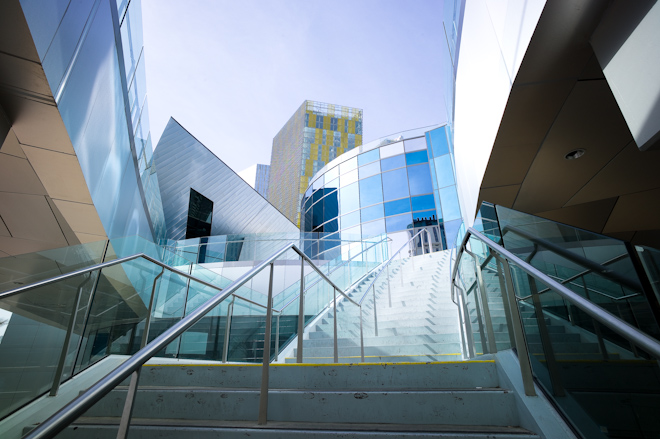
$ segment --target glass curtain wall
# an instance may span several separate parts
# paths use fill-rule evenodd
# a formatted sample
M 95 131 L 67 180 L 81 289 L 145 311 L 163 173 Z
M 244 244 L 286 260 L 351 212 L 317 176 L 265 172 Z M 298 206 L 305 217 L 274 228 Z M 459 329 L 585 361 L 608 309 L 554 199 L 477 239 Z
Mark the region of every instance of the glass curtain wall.
M 302 204 L 303 216 L 301 226 L 302 231 L 324 234 L 325 239 L 362 239 L 385 233 L 393 240 L 404 242 L 423 227 L 429 230 L 435 251 L 452 247 L 460 222 L 460 210 L 458 206 L 452 162 L 448 150 L 441 154 L 443 144 L 436 140 L 438 147 L 435 155 L 428 146 L 431 144 L 430 136 L 424 137 L 423 132 L 405 140 L 402 136 L 370 143 L 352 153 L 348 153 L 327 165 L 315 178 L 306 191 Z M 444 148 L 448 145 L 444 127 L 431 131 L 433 138 L 444 138 Z M 439 177 L 443 184 L 436 183 Z M 421 254 L 421 241 L 418 249 Z

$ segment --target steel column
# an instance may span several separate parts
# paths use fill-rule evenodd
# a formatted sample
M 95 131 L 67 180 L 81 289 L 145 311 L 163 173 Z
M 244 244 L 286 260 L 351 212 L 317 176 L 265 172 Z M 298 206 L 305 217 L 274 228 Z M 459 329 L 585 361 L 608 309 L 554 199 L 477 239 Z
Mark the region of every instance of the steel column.
M 338 315 L 337 311 L 336 294 L 336 288 L 333 287 L 333 312 L 334 316 L 333 321 L 333 335 L 334 333 L 333 358 L 335 363 L 338 363 L 338 346 L 337 323 Z

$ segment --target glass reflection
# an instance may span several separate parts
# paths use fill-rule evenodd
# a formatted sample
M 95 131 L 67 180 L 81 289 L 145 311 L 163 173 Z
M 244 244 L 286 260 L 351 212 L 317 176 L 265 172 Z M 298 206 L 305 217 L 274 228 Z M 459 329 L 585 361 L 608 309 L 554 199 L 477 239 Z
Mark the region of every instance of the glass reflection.
M 400 155 L 390 158 L 381 160 L 381 166 L 382 172 L 388 171 L 394 169 L 403 167 L 406 165 L 405 160 L 405 155 Z
M 362 224 L 362 236 L 365 238 L 385 233 L 385 221 L 382 219 L 370 222 Z
M 461 217 L 459 204 L 455 186 L 450 186 L 440 190 L 440 196 L 443 214 L 443 219 L 446 221 L 450 221 Z
M 433 157 L 439 157 L 445 154 L 449 153 L 447 138 L 444 127 L 433 130 L 430 132 L 430 136 L 432 152 Z
M 389 232 L 394 232 L 409 229 L 407 228 L 412 228 L 412 218 L 411 214 L 404 214 L 400 215 L 386 218 L 386 230 L 389 234 Z
M 430 173 L 428 165 L 423 164 L 414 166 L 408 167 L 408 177 L 410 188 L 410 195 L 419 195 L 429 193 L 433 191 Z
M 354 157 L 348 160 L 347 160 L 339 165 L 340 170 L 340 174 L 344 174 L 345 173 L 356 169 L 358 165 L 357 158 L 358 157 Z
M 383 194 L 381 180 L 381 175 L 377 175 L 360 181 L 360 197 L 362 206 L 368 206 L 374 204 L 383 202 Z
M 384 217 L 384 211 L 383 204 L 378 204 L 373 206 L 368 207 L 361 210 L 361 217 L 363 222 L 365 222 Z
M 404 146 L 405 152 L 410 152 L 422 150 L 426 150 L 427 146 L 426 141 L 424 137 L 418 137 L 420 138 L 409 139 L 404 141 Z
M 383 184 L 383 190 L 384 200 L 388 201 L 409 196 L 406 168 L 402 168 L 382 174 Z
M 425 195 L 411 198 L 412 206 L 412 211 L 420 211 L 424 210 L 435 209 L 434 198 L 432 194 L 428 194 L 430 195 Z
M 380 158 L 380 154 L 378 149 L 376 149 L 362 154 L 358 156 L 358 165 L 361 166 L 376 161 Z
M 423 151 L 419 151 L 408 153 L 405 154 L 406 158 L 406 161 L 409 166 L 412 165 L 428 162 L 428 157 L 427 152 L 428 151 L 424 150 Z
M 350 213 L 341 217 L 341 229 L 346 229 L 354 226 L 360 223 L 360 211 L 357 211 Z
M 348 185 L 358 181 L 358 173 L 357 169 L 356 169 L 340 176 L 340 186 L 348 186 Z
M 376 174 L 380 173 L 380 162 L 374 162 L 372 163 L 367 165 L 359 168 L 359 178 L 362 179 L 369 177 Z
M 403 142 L 394 143 L 381 147 L 380 150 L 381 158 L 385 158 L 393 156 L 404 153 Z
M 359 208 L 360 203 L 359 192 L 359 188 L 358 183 L 354 183 L 341 189 L 340 190 L 340 204 L 341 212 L 344 213 L 350 212 Z
M 434 159 L 435 166 L 436 170 L 436 176 L 439 189 L 440 188 L 454 184 L 454 175 L 452 167 L 450 155 L 446 154 Z
M 384 205 L 385 211 L 385 215 L 388 216 L 395 215 L 403 213 L 410 212 L 411 207 L 410 206 L 410 198 L 405 198 L 403 199 L 397 200 L 385 203 Z

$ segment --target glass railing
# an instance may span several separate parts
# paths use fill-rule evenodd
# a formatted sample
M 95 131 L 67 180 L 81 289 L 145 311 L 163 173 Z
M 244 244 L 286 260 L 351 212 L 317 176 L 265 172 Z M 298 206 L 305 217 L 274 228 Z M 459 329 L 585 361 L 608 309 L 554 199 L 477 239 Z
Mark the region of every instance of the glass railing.
M 660 437 L 660 425 L 656 415 L 660 409 L 660 343 L 652 336 L 660 329 L 646 320 L 643 325 L 634 318 L 630 307 L 650 306 L 641 295 L 625 299 L 628 285 L 619 285 L 619 293 L 610 285 L 615 282 L 611 277 L 600 283 L 586 281 L 578 288 L 571 285 L 571 277 L 582 280 L 584 268 L 575 274 L 553 271 L 566 261 L 554 265 L 551 271 L 547 265 L 533 264 L 529 254 L 534 251 L 532 244 L 528 249 L 527 260 L 500 246 L 475 229 L 469 229 L 458 253 L 457 264 L 452 274 L 452 283 L 459 307 L 467 345 L 466 356 L 472 358 L 481 354 L 516 348 L 527 394 L 535 393 L 532 377 L 583 438 Z
M 3 406 L 3 418 L 31 401 L 35 402 L 22 424 L 13 422 L 13 432 L 21 432 L 30 425 L 41 424 L 31 435 L 50 428 L 55 421 L 61 427 L 82 413 L 81 401 L 88 407 L 133 373 L 139 373 L 141 364 L 155 356 L 177 356 L 207 360 L 269 363 L 276 358 L 285 343 L 295 334 L 302 340 L 303 326 L 339 296 L 347 297 L 340 285 L 364 278 L 377 261 L 387 257 L 387 239 L 366 246 L 355 254 L 347 253 L 349 261 L 336 261 L 327 276 L 295 246 L 287 245 L 222 290 L 204 279 L 214 279 L 215 274 L 198 265 L 180 265 L 190 271 L 177 270 L 144 253 L 128 257 L 121 257 L 37 283 L 0 293 L 0 307 L 17 310 L 11 320 L 30 322 L 28 326 L 40 326 L 37 332 L 8 336 L 5 355 L 15 360 L 4 373 L 16 375 L 11 383 L 3 382 L 2 394 L 12 397 Z M 85 369 L 88 378 L 99 380 L 84 394 L 76 399 L 77 392 L 59 392 L 60 386 L 75 389 L 76 381 L 67 378 Z M 29 344 L 35 337 L 48 337 L 51 350 L 37 353 L 41 360 L 38 368 L 25 367 L 27 358 L 35 355 Z M 297 272 L 300 294 L 291 298 L 283 308 L 273 306 L 273 299 L 292 287 L 293 269 Z M 260 294 L 266 298 L 266 306 L 246 298 L 249 294 Z M 60 415 L 44 420 L 73 399 L 65 411 L 75 415 Z M 306 285 L 310 269 L 317 273 L 319 280 Z M 136 243 L 124 242 L 117 246 L 122 252 Z M 30 382 L 29 386 L 20 389 L 13 385 L 20 382 Z M 48 393 L 59 396 L 54 399 L 38 398 Z M 277 262 L 290 269 L 277 271 Z M 8 329 L 21 331 L 20 324 Z
M 220 294 L 220 287 L 230 287 L 231 282 L 214 272 L 139 238 L 128 238 L 93 247 L 96 259 L 74 259 L 76 265 L 58 269 L 56 281 L 37 276 L 37 284 L 19 285 L 0 293 L 0 308 L 10 315 L 0 345 L 0 371 L 1 419 L 46 393 L 57 394 L 59 386 L 73 376 L 110 357 L 115 362 L 123 361 L 157 338 Z M 325 263 L 322 270 L 308 260 L 301 266 L 299 251 L 292 249 L 279 253 L 268 269 L 255 273 L 231 291 L 231 295 L 211 309 L 190 328 L 158 351 L 155 356 L 220 361 L 261 362 L 264 357 L 269 296 L 273 313 L 270 335 L 270 358 L 275 360 L 282 348 L 299 334 L 304 325 L 330 304 L 334 296 L 387 259 L 387 238 L 381 237 L 380 241 L 363 243 L 359 246 L 346 247 L 346 252 Z M 57 257 L 51 255 L 52 264 L 61 266 L 67 250 L 61 250 Z M 303 306 L 300 305 L 301 274 L 304 294 Z M 90 268 L 89 261 L 99 262 Z M 135 251 L 137 256 L 124 256 Z

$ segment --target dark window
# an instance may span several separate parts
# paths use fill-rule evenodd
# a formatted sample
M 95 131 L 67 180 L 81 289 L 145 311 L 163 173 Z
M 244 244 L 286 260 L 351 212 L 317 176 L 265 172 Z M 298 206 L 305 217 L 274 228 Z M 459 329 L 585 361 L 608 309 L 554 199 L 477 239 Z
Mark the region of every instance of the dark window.
M 193 189 L 191 187 L 190 192 L 190 197 L 188 213 L 188 217 L 186 235 L 186 239 L 210 236 L 211 232 L 213 208 L 213 202 Z
M 323 123 L 324 117 L 321 115 L 317 115 L 316 118 L 316 128 L 323 128 Z
M 338 119 L 333 117 L 331 117 L 330 128 L 332 130 L 337 131 L 338 127 Z

